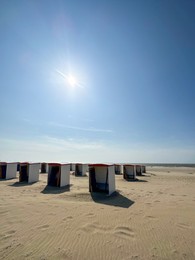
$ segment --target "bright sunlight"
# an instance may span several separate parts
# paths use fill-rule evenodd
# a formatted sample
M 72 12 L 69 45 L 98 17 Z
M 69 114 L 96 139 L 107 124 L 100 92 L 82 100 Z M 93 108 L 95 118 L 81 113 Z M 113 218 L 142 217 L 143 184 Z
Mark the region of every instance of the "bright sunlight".
M 67 78 L 67 80 L 70 86 L 73 87 L 77 85 L 78 84 L 77 80 L 74 76 L 70 75 L 68 75 Z

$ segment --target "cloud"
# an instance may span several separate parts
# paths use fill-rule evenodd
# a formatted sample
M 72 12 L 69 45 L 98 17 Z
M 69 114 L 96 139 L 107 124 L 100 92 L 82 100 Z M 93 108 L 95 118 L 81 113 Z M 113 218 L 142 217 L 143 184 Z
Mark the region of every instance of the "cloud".
M 195 149 L 188 147 L 165 147 L 159 146 L 158 148 L 151 145 L 149 146 L 141 144 L 135 145 L 122 144 L 122 145 L 99 141 L 90 141 L 86 139 L 77 139 L 69 138 L 65 139 L 48 136 L 41 136 L 36 138 L 36 140 L 0 139 L 0 144 L 1 148 L 0 153 L 0 159 L 7 161 L 44 161 L 67 162 L 91 162 L 132 163 L 195 163 L 194 159 L 195 157 Z
M 91 128 L 84 128 L 76 126 L 64 125 L 59 123 L 51 122 L 48 124 L 58 127 L 66 128 L 70 129 L 83 131 L 96 132 L 112 133 L 113 131 L 114 130 L 106 129 L 102 129 L 90 127 Z

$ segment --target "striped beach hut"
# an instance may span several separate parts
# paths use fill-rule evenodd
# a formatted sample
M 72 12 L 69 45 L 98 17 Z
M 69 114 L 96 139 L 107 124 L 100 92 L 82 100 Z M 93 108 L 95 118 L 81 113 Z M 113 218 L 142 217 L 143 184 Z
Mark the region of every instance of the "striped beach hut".
M 69 185 L 70 185 L 70 164 L 53 163 L 49 163 L 48 178 L 48 183 L 47 181 L 48 186 L 63 187 Z
M 22 162 L 24 163 L 20 163 L 19 180 L 19 182 L 26 182 L 31 183 L 39 181 L 39 175 L 40 163 L 36 163 Z
M 17 168 L 17 163 L 10 163 L 4 162 L 0 162 L 0 179 L 4 179 L 8 180 L 9 179 L 16 178 Z
M 89 164 L 89 192 L 102 192 L 108 195 L 111 195 L 114 191 L 115 193 L 115 176 L 114 165 L 104 164 Z

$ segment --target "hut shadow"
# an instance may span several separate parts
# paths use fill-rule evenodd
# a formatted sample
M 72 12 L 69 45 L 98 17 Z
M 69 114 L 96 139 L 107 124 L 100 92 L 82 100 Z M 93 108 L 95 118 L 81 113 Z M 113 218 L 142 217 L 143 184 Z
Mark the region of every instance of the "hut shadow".
M 117 207 L 128 208 L 134 204 L 134 201 L 131 200 L 126 197 L 125 197 L 117 191 L 115 191 L 111 196 L 107 196 L 103 193 L 99 193 L 93 192 L 91 194 L 91 198 L 92 198 L 94 202 L 106 205 L 113 206 Z
M 64 187 L 59 187 L 49 186 L 47 185 L 41 192 L 41 193 L 46 194 L 59 194 L 70 191 L 70 187 L 73 185 L 68 185 Z
M 14 178 L 4 179 L 0 179 L 0 182 L 4 181 L 8 181 L 16 179 L 16 177 L 12 177 Z
M 148 174 L 143 174 L 138 177 L 152 177 Z
M 146 180 L 144 180 L 136 178 L 137 179 L 127 179 L 129 180 L 125 179 L 124 180 L 124 181 L 131 182 L 149 182 Z M 139 177 L 140 177 L 140 176 L 139 175 Z
M 33 185 L 34 184 L 38 182 L 27 183 L 29 182 L 20 182 L 18 181 L 14 183 L 9 185 L 9 186 L 16 187 L 29 186 Z

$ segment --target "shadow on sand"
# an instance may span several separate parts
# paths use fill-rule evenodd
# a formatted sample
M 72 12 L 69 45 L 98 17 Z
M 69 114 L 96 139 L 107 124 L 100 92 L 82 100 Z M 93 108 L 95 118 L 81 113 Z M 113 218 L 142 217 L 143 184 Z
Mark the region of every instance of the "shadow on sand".
M 131 182 L 149 182 L 146 180 L 144 180 L 136 178 L 136 179 L 131 180 L 131 179 L 126 180 L 124 181 Z M 140 177 L 140 176 L 139 175 L 139 177 Z
M 73 185 L 68 185 L 64 187 L 59 187 L 49 186 L 47 185 L 41 192 L 41 193 L 46 194 L 61 194 L 61 193 L 70 191 L 70 187 Z
M 38 182 L 27 183 L 29 182 L 20 182 L 18 181 L 14 183 L 9 185 L 9 186 L 16 187 L 29 186 L 33 185 L 34 184 Z
M 1 178 L 0 181 L 1 182 L 6 181 L 10 181 L 16 179 L 14 176 L 13 178 L 5 179 Z
M 143 174 L 138 177 L 152 177 L 148 174 Z
M 103 193 L 99 193 L 93 192 L 92 191 L 91 196 L 94 202 L 106 205 L 113 206 L 117 207 L 128 208 L 134 204 L 134 201 L 132 201 L 126 197 L 125 197 L 122 195 L 117 191 L 110 196 L 107 196 Z

